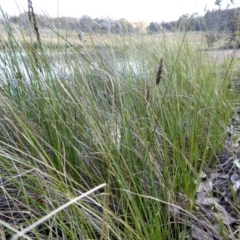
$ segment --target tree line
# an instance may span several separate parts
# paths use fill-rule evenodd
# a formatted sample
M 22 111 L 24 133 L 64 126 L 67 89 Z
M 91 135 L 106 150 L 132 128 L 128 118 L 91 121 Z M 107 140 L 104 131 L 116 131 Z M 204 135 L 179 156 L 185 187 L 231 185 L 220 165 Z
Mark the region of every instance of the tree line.
M 79 18 L 67 17 L 53 18 L 49 18 L 45 16 L 41 15 L 37 15 L 38 25 L 40 27 L 46 27 L 52 24 L 60 29 L 64 29 L 80 31 L 84 33 L 112 33 L 123 34 L 146 33 L 154 34 L 163 31 L 174 31 L 178 30 L 183 31 L 226 31 L 228 28 L 231 32 L 236 33 L 236 29 L 239 25 L 240 8 L 235 9 L 220 10 L 220 9 L 211 11 L 207 10 L 204 16 L 200 16 L 196 13 L 191 15 L 187 14 L 181 15 L 177 21 L 163 22 L 160 23 L 156 22 L 150 22 L 149 24 L 144 22 L 129 22 L 127 19 L 123 18 L 116 20 L 109 18 L 97 18 L 93 19 L 89 16 L 85 15 Z M 27 29 L 29 26 L 28 13 L 26 12 L 16 16 L 8 17 L 9 21 L 15 24 L 21 25 L 22 27 Z
M 101 32 L 108 33 L 125 33 L 123 34 L 129 33 L 129 34 L 138 32 L 142 32 L 146 30 L 147 26 L 146 22 L 140 22 L 132 23 L 127 20 L 123 18 L 118 20 L 114 20 L 109 18 L 98 18 L 92 19 L 89 15 L 85 15 L 80 18 L 69 17 L 51 18 L 41 15 L 37 15 L 38 26 L 43 28 L 52 25 L 60 29 L 64 29 L 80 31 L 86 33 L 97 33 L 95 32 L 103 33 Z M 22 27 L 27 29 L 29 26 L 28 13 L 26 12 L 16 16 L 8 17 L 8 19 L 11 23 L 20 25 Z
M 41 15 L 37 15 L 38 23 L 39 27 L 45 27 L 51 24 L 61 29 L 75 30 L 84 32 L 85 33 L 94 33 L 98 32 L 123 34 L 144 33 L 157 33 L 164 30 L 173 31 L 177 29 L 184 30 L 190 30 L 197 31 L 204 30 L 204 26 L 202 18 L 197 15 L 189 15 L 185 14 L 176 21 L 166 22 L 156 23 L 158 22 L 152 22 L 148 23 L 144 22 L 129 22 L 127 19 L 123 18 L 115 20 L 108 18 L 97 18 L 93 19 L 89 16 L 85 15 L 79 18 L 67 17 L 53 18 L 49 18 L 45 16 Z M 26 12 L 16 16 L 12 16 L 8 18 L 11 23 L 17 24 L 25 28 L 29 28 L 28 13 Z

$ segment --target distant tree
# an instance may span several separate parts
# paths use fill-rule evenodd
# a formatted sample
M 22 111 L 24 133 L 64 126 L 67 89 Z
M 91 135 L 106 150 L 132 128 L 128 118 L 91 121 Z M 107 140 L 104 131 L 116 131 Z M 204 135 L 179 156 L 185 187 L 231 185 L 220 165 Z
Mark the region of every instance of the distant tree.
M 190 16 L 189 17 L 187 21 L 187 30 L 194 31 L 201 31 L 205 30 L 205 26 L 204 22 L 203 17 L 199 16 L 198 13 L 195 13 Z
M 239 32 L 240 28 L 239 21 L 240 23 L 240 14 L 238 13 L 237 13 L 232 16 L 232 17 L 229 21 L 228 25 L 229 25 L 228 29 L 229 33 L 229 44 L 237 47 L 238 49 L 240 46 L 240 36 Z
M 79 29 L 80 25 L 79 27 L 79 20 L 77 18 L 67 17 L 61 17 L 59 18 L 60 26 L 63 29 L 75 30 Z
M 172 27 L 170 23 L 168 22 L 161 22 L 160 24 L 164 30 L 165 29 L 169 31 L 172 31 Z
M 219 6 L 220 8 L 222 0 L 216 0 L 215 3 L 215 5 Z
M 236 13 L 233 12 L 232 16 L 229 19 L 228 26 L 228 30 L 230 33 L 229 40 L 229 44 L 234 46 L 234 45 L 238 48 L 240 48 L 240 38 L 239 33 L 240 27 L 239 22 L 240 18 L 240 14 L 238 12 Z M 215 0 L 215 5 L 219 6 L 219 8 L 221 8 L 222 0 Z M 237 1 L 233 0 L 229 0 L 227 7 L 227 8 L 231 5 L 232 5 Z
M 148 25 L 148 23 L 144 22 L 134 22 L 136 23 L 132 23 L 132 25 L 134 28 L 134 32 L 137 33 L 146 33 Z
M 16 16 L 11 16 L 13 17 L 9 17 L 9 22 L 16 24 L 18 23 L 18 17 Z
M 79 21 L 80 25 L 80 27 L 81 31 L 91 33 L 97 30 L 99 27 L 96 21 L 95 21 L 89 16 L 85 15 L 81 17 Z
M 194 30 L 197 31 L 206 31 L 206 28 L 203 17 L 197 17 L 199 18 L 195 19 L 194 24 Z
M 23 13 L 21 13 L 18 17 L 18 22 L 22 27 L 27 28 L 29 27 L 29 17 L 27 12 Z
M 150 33 L 155 33 L 160 32 L 161 28 L 161 25 L 155 22 L 151 22 L 147 28 L 147 31 Z
M 44 27 L 48 26 L 50 22 L 50 19 L 48 18 L 44 15 L 38 15 L 38 22 L 39 26 Z
M 126 20 L 127 19 L 122 18 L 122 19 L 115 21 L 114 25 L 114 29 L 116 33 L 125 34 L 130 34 L 134 32 L 134 29 L 131 23 Z
M 98 31 L 99 31 L 106 32 L 104 33 L 110 32 L 111 25 L 111 21 L 110 19 L 98 18 L 96 19 L 94 19 L 98 26 Z
M 217 5 L 220 9 L 222 2 L 222 0 L 215 0 L 215 5 Z M 228 4 L 227 2 L 227 7 L 228 7 L 232 4 L 234 4 L 235 0 L 229 0 Z
M 181 15 L 177 21 L 177 28 L 180 30 L 185 31 L 189 30 L 189 26 L 188 26 L 190 15 L 188 14 L 183 14 L 182 17 Z

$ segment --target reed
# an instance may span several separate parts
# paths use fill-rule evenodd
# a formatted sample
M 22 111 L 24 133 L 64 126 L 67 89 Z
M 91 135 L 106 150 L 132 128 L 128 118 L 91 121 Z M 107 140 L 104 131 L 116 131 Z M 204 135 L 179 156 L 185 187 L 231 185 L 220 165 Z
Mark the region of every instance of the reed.
M 197 188 L 196 182 L 200 177 L 202 171 L 216 153 L 224 149 L 225 127 L 234 111 L 233 104 L 237 97 L 230 88 L 231 74 L 216 61 L 208 62 L 207 56 L 188 43 L 185 36 L 169 42 L 164 34 L 156 36 L 139 36 L 104 36 L 104 40 L 96 42 L 93 35 L 90 44 L 79 48 L 66 38 L 50 24 L 49 29 L 63 44 L 70 47 L 52 50 L 42 41 L 34 52 L 31 47 L 34 41 L 23 34 L 23 41 L 17 41 L 11 29 L 11 24 L 5 19 L 8 42 L 2 42 L 8 50 L 0 54 L 0 61 L 5 67 L 1 74 L 0 109 L 1 113 L 0 130 L 0 175 L 4 182 L 0 197 L 2 210 L 7 205 L 8 217 L 0 219 L 4 227 L 3 233 L 6 238 L 18 232 L 19 227 L 40 226 L 24 232 L 29 238 L 36 239 L 179 239 L 184 239 L 190 223 L 185 220 L 193 216 L 195 196 Z M 31 17 L 39 45 L 41 36 L 34 19 L 34 12 L 31 5 Z M 176 217 L 177 209 L 184 213 L 180 219 Z M 92 193 L 96 186 L 105 186 Z M 29 215 L 23 215 L 22 207 Z

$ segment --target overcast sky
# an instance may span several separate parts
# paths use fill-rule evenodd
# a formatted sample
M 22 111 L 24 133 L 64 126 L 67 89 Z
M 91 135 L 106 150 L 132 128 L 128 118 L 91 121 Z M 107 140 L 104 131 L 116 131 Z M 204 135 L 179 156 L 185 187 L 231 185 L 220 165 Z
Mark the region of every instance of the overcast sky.
M 102 17 L 109 17 L 115 19 L 125 18 L 130 21 L 142 21 L 149 22 L 153 21 L 158 22 L 176 20 L 182 15 L 186 13 L 191 14 L 197 12 L 201 15 L 203 15 L 205 6 L 210 10 L 218 8 L 214 4 L 215 0 L 120 0 L 55 0 L 32 0 L 33 7 L 36 13 L 41 14 L 45 14 L 51 17 L 63 16 L 80 17 L 83 15 L 88 15 L 93 18 Z M 25 10 L 25 12 L 28 8 L 27 6 L 28 0 L 0 0 L 0 5 L 4 12 L 8 12 L 8 15 L 18 15 Z M 240 0 L 235 0 L 235 7 L 240 7 Z M 226 7 L 226 2 L 230 2 L 230 0 L 223 0 L 223 7 Z

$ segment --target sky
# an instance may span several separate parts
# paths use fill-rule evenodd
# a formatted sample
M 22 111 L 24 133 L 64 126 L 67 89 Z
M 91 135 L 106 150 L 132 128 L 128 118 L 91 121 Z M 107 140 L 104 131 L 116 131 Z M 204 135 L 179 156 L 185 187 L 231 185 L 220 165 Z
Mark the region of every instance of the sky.
M 50 17 L 65 16 L 79 18 L 84 15 L 88 15 L 92 18 L 108 17 L 114 19 L 126 18 L 129 21 L 134 22 L 138 21 L 151 22 L 157 22 L 177 20 L 182 15 L 187 13 L 191 15 L 196 12 L 203 16 L 205 8 L 210 10 L 219 8 L 214 4 L 215 0 L 84 0 L 32 0 L 32 5 L 36 14 L 44 14 Z M 28 0 L 0 0 L 0 5 L 4 12 L 5 12 L 10 16 L 17 16 L 28 9 Z M 235 7 L 240 7 L 240 0 L 235 0 Z M 222 8 L 226 7 L 227 2 L 231 0 L 223 0 Z

